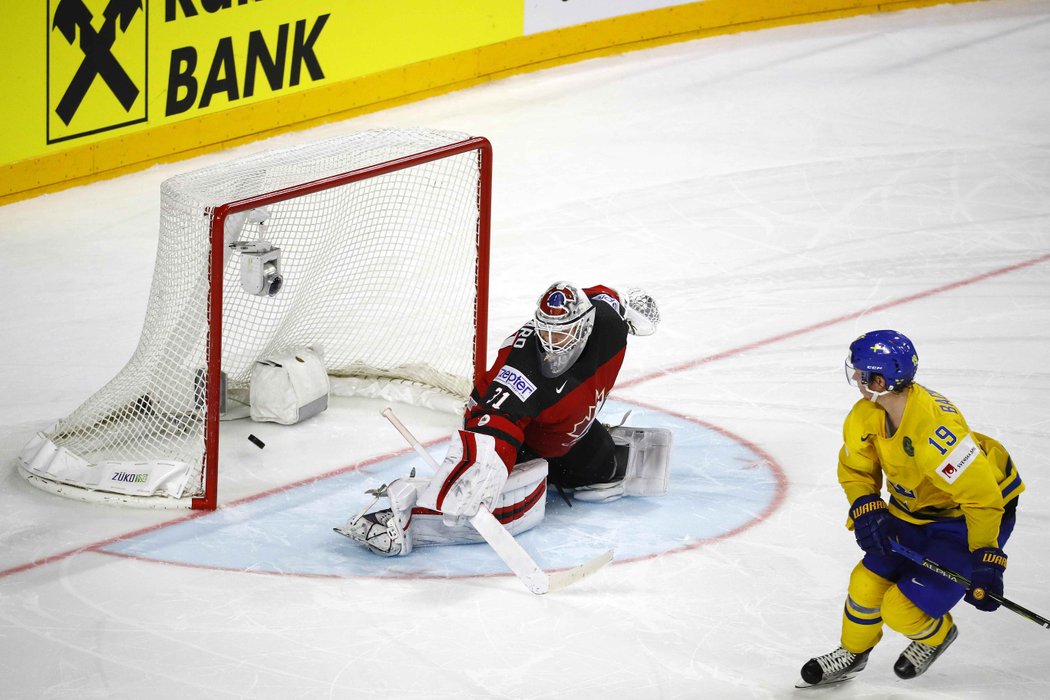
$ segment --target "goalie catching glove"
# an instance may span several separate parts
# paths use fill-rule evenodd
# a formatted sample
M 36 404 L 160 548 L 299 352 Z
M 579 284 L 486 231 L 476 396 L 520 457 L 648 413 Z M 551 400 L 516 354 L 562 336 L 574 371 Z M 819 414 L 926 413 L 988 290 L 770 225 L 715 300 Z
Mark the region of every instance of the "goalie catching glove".
M 636 288 L 631 288 L 622 296 L 623 316 L 628 325 L 629 333 L 640 336 L 646 336 L 654 333 L 660 320 L 660 315 L 655 300 L 643 290 Z

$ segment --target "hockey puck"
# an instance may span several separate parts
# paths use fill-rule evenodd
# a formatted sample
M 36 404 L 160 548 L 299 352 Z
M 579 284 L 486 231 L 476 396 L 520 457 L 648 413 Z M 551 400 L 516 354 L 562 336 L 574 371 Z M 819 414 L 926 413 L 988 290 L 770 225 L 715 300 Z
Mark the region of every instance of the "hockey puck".
M 260 439 L 253 434 L 249 434 L 248 439 L 251 442 L 260 449 L 262 449 L 265 447 L 265 443 Z

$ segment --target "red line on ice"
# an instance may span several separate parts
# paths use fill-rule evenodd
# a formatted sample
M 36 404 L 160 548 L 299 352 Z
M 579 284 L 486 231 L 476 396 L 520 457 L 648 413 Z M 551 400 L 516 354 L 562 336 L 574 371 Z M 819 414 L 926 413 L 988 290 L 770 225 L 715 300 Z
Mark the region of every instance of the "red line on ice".
M 616 386 L 617 390 L 633 387 L 651 380 L 685 371 L 841 323 L 859 318 L 867 314 L 927 298 L 1050 261 L 1050 252 L 1037 257 L 889 301 L 790 331 L 623 381 Z M 0 571 L 0 578 L 37 568 L 85 552 L 110 553 L 101 551 L 105 546 L 208 514 L 202 511 L 188 514 L 169 521 L 52 555 Z M 252 501 L 308 483 L 353 470 L 390 458 L 408 451 L 404 450 L 372 458 L 366 461 L 276 488 L 240 500 L 227 503 L 220 507 L 228 507 Z M 764 457 L 773 466 L 778 478 L 777 493 L 772 504 L 756 519 L 739 528 L 712 539 L 717 540 L 731 536 L 765 519 L 783 499 L 786 492 L 786 483 L 775 462 L 751 443 L 705 422 L 704 425 L 730 436 Z M 692 548 L 710 540 L 689 544 L 685 549 Z

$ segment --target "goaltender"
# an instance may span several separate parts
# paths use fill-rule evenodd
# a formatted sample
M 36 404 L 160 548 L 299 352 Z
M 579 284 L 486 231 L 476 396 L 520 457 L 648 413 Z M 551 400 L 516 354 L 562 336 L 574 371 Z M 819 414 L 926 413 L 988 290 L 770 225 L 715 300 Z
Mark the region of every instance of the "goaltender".
M 386 556 L 408 555 L 415 547 L 480 541 L 480 535 L 466 523 L 484 505 L 513 535 L 524 532 L 543 520 L 548 480 L 572 500 L 603 504 L 627 496 L 656 496 L 666 492 L 672 436 L 668 429 L 620 426 L 609 428 L 596 419 L 616 380 L 625 356 L 628 337 L 653 335 L 660 319 L 655 300 L 639 288 L 622 293 L 605 286 L 580 288 L 562 280 L 551 285 L 541 294 L 532 317 L 503 342 L 493 366 L 478 380 L 465 411 L 463 428 L 452 434 L 445 459 L 432 478 L 404 477 L 371 493 L 389 499 L 389 507 L 370 510 L 375 501 L 337 531 L 367 546 L 370 552 Z

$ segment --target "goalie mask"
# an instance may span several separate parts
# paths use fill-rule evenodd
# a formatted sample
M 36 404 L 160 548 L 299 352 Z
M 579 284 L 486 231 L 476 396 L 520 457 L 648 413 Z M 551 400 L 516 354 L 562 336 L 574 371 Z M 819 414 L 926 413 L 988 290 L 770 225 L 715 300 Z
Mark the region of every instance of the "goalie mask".
M 566 282 L 557 282 L 547 289 L 539 298 L 534 318 L 534 324 L 539 344 L 541 371 L 548 378 L 558 377 L 571 367 L 583 351 L 593 326 L 595 310 L 587 296 L 578 288 Z

